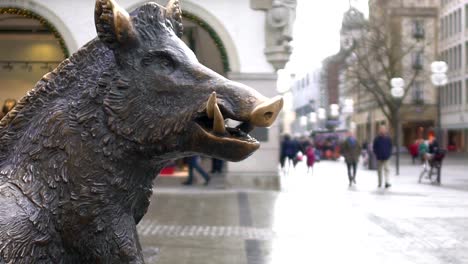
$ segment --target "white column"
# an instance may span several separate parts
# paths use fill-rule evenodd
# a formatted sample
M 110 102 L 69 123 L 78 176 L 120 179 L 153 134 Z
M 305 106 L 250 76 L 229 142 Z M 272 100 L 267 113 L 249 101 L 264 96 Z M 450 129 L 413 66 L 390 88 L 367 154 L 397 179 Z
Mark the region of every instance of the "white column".
M 251 156 L 245 160 L 240 162 L 229 162 L 227 166 L 226 181 L 226 185 L 230 188 L 251 188 L 277 190 L 280 188 L 280 184 L 278 171 L 279 157 L 279 142 L 280 138 L 279 131 L 279 120 L 277 119 L 273 126 L 266 130 L 267 141 L 260 141 L 261 147 Z M 270 73 L 232 73 L 228 75 L 229 79 L 242 83 L 251 87 L 268 97 L 272 97 L 276 95 L 276 82 L 277 78 L 276 74 Z

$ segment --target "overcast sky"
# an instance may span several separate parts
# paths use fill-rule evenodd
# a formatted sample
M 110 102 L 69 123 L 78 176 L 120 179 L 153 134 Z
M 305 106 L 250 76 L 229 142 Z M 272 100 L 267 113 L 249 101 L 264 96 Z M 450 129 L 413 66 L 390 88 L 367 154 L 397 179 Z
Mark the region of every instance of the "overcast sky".
M 294 39 L 292 43 L 294 49 L 290 61 L 287 66 L 289 72 L 297 73 L 300 75 L 303 73 L 312 71 L 320 66 L 323 59 L 337 52 L 340 44 L 339 35 L 343 15 L 349 8 L 349 0 L 298 0 L 297 13 L 296 21 L 294 27 Z M 368 10 L 367 0 L 351 0 L 351 4 L 360 10 L 367 16 Z

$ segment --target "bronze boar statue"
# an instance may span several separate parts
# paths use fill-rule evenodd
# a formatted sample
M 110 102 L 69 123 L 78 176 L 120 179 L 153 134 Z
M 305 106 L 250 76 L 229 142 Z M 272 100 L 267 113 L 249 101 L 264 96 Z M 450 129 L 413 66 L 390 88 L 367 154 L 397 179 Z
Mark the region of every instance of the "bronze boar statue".
M 259 148 L 259 143 L 247 134 L 255 127 L 267 127 L 273 123 L 282 107 L 282 99 L 278 97 L 268 99 L 249 87 L 226 79 L 200 64 L 194 54 L 180 39 L 183 29 L 179 1 L 172 0 L 164 7 L 154 3 L 144 4 L 129 14 L 113 0 L 96 0 L 95 21 L 98 36 L 41 79 L 36 85 L 0 123 L 0 263 L 24 264 L 41 263 L 144 263 L 136 226 L 147 211 L 152 190 L 152 182 L 161 169 L 171 160 L 196 154 L 201 154 L 231 161 L 239 161 L 246 158 Z M 225 119 L 241 121 L 237 127 L 226 127 Z

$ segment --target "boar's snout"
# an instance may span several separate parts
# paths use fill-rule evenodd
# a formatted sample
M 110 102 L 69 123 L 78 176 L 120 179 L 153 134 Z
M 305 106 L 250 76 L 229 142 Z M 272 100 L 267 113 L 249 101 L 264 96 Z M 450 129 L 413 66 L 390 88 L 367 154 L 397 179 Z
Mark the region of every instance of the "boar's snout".
M 272 98 L 267 98 L 248 86 L 219 77 L 216 81 L 207 82 L 211 94 L 207 95 L 204 111 L 196 118 L 195 122 L 198 128 L 191 150 L 208 155 L 219 158 L 232 161 L 238 161 L 246 158 L 259 148 L 259 142 L 253 138 L 248 134 L 256 127 L 268 127 L 272 125 L 282 108 L 283 104 L 283 100 L 281 96 L 277 96 Z M 234 127 L 230 127 L 231 123 L 226 121 L 226 119 L 237 120 L 240 124 Z
M 253 126 L 266 127 L 271 126 L 276 119 L 283 106 L 283 98 L 280 96 L 275 96 L 275 97 L 267 100 L 257 105 L 250 115 L 250 122 Z
M 253 127 L 269 127 L 274 123 L 283 106 L 283 100 L 281 96 L 276 96 L 272 98 L 267 98 L 252 88 L 243 84 L 228 80 L 227 80 L 220 85 L 214 88 L 219 106 L 224 118 L 229 118 L 241 122 L 247 122 Z M 208 106 L 213 102 L 213 94 L 209 100 Z

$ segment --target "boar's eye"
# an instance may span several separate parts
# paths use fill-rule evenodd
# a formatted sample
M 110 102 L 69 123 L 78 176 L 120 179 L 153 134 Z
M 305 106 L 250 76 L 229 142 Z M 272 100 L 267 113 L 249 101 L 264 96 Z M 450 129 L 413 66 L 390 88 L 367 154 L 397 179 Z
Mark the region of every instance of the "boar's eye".
M 149 67 L 155 70 L 156 71 L 163 71 L 167 73 L 173 72 L 175 68 L 175 62 L 172 57 L 171 55 L 166 52 L 160 51 L 151 51 L 146 56 L 145 55 L 141 61 L 142 66 L 145 67 Z

